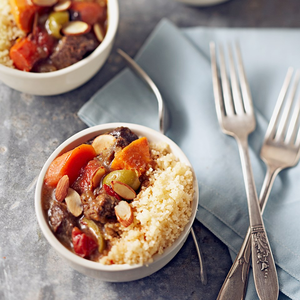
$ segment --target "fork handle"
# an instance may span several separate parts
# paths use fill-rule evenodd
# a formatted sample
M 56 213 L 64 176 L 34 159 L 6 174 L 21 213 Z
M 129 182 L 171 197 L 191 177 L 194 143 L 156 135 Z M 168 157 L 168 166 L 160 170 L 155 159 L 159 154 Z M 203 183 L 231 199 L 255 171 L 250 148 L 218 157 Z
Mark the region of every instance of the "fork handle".
M 278 294 L 279 292 L 277 274 L 274 260 L 264 225 L 257 197 L 250 159 L 248 149 L 248 141 L 247 136 L 242 136 L 237 138 L 238 142 L 241 161 L 247 197 L 249 214 L 250 224 L 251 245 L 253 274 L 256 290 L 258 295 L 261 300 L 274 300 L 278 299 Z
M 249 227 L 240 250 L 235 259 L 226 277 L 218 295 L 217 300 L 242 300 L 245 298 L 247 285 L 248 281 L 248 277 L 250 265 L 251 243 L 250 227 Z M 264 210 L 271 190 L 275 179 L 281 168 L 273 167 L 268 167 L 264 180 L 259 199 L 260 199 L 260 207 L 263 214 Z

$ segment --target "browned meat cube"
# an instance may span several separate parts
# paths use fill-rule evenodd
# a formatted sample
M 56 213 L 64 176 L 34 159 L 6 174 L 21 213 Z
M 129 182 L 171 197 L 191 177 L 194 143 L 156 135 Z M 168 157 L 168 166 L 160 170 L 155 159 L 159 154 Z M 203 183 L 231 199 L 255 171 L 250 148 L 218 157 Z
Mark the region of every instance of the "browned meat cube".
M 73 215 L 69 213 L 66 204 L 61 202 L 56 201 L 52 201 L 49 211 L 48 210 L 50 224 L 53 231 L 56 232 L 64 233 L 66 236 L 71 237 L 72 230 L 75 225 L 75 219 Z
M 116 221 L 116 217 L 115 213 L 114 208 L 120 201 L 115 197 L 110 195 L 102 188 L 97 196 L 95 196 L 90 192 L 88 191 L 82 194 L 81 198 L 83 205 L 84 214 L 87 218 L 103 223 L 103 224 L 109 221 Z
M 119 127 L 117 128 L 116 128 L 112 131 L 109 133 L 117 139 L 116 146 L 117 147 L 123 148 L 125 147 L 135 140 L 139 139 L 137 138 L 139 137 L 128 128 L 126 127 Z
M 50 57 L 52 63 L 57 69 L 61 69 L 69 66 L 81 60 L 87 53 L 91 52 L 98 46 L 98 42 L 93 34 L 90 33 L 88 34 L 73 36 L 64 36 L 59 42 L 57 46 L 54 51 Z

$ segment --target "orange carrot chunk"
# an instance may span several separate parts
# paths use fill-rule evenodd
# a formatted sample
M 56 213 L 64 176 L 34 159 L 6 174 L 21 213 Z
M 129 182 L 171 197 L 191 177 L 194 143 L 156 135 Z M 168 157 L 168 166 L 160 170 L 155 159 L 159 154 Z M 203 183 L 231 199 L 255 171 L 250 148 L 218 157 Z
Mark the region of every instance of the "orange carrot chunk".
M 88 162 L 96 156 L 96 153 L 94 149 L 91 145 L 83 144 L 63 154 L 55 159 L 50 165 L 45 176 L 44 183 L 49 186 L 55 187 L 62 176 L 67 175 L 69 176 L 70 186 L 76 179 L 79 176 L 81 168 L 85 167 Z
M 15 66 L 20 70 L 28 72 L 31 70 L 35 62 L 39 61 L 39 55 L 37 49 L 38 49 L 36 43 L 27 38 L 23 38 L 10 48 L 10 57 L 13 61 Z
M 136 140 L 132 142 L 127 146 L 120 151 L 121 152 L 116 153 L 114 160 L 112 161 L 111 168 L 115 170 L 121 169 L 136 170 L 139 174 L 139 175 L 143 174 L 146 170 L 148 165 L 151 161 L 149 145 L 146 136 Z
M 11 10 L 17 25 L 20 29 L 28 33 L 32 30 L 32 25 L 35 13 L 43 10 L 43 7 L 38 6 L 34 4 L 29 0 L 11 0 L 9 1 L 11 8 Z
M 13 61 L 16 68 L 20 69 L 20 70 L 29 72 L 33 67 L 35 63 L 41 59 L 48 57 L 54 44 L 54 40 L 46 31 L 42 31 L 40 28 L 36 28 L 34 36 L 33 33 L 24 38 L 17 40 L 15 44 L 11 48 L 9 53 L 10 57 Z

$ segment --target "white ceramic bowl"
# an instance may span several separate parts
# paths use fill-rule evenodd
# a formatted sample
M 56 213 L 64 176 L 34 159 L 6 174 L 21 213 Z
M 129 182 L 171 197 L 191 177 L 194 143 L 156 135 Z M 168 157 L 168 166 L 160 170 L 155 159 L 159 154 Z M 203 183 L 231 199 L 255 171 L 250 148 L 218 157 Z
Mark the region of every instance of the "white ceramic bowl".
M 192 214 L 189 222 L 179 237 L 171 247 L 167 248 L 162 255 L 156 255 L 153 262 L 148 265 L 103 265 L 99 263 L 81 258 L 64 247 L 55 236 L 48 225 L 47 216 L 42 208 L 41 201 L 42 188 L 45 174 L 51 162 L 59 155 L 101 134 L 120 126 L 128 127 L 139 136 L 143 136 L 147 137 L 149 141 L 162 141 L 169 144 L 173 153 L 183 162 L 190 165 L 190 163 L 185 155 L 177 145 L 167 137 L 158 132 L 146 127 L 134 124 L 122 123 L 110 123 L 92 127 L 84 130 L 72 136 L 58 147 L 52 154 L 46 162 L 38 178 L 35 195 L 35 206 L 36 214 L 41 230 L 48 241 L 61 257 L 65 259 L 72 268 L 86 275 L 106 281 L 115 282 L 123 282 L 135 280 L 148 276 L 159 270 L 167 264 L 177 253 L 181 248 L 185 242 L 195 218 L 199 199 L 198 184 L 194 173 L 194 182 L 195 194 L 192 207 Z
M 89 56 L 70 66 L 57 71 L 46 73 L 34 73 L 26 72 L 4 66 L 0 64 L 0 80 L 10 87 L 21 92 L 37 95 L 56 95 L 70 91 L 80 86 L 86 82 L 98 72 L 107 59 L 112 48 L 117 30 L 119 21 L 119 11 L 118 0 L 108 0 L 108 27 L 106 35 L 103 41 Z

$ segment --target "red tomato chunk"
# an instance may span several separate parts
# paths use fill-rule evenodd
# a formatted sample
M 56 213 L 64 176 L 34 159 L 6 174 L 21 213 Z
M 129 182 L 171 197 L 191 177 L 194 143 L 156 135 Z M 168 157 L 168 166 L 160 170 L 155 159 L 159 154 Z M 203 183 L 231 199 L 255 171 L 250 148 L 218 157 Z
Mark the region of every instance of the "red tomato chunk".
M 111 196 L 112 196 L 118 199 L 118 200 L 122 200 L 122 198 L 115 192 L 114 192 L 112 188 L 110 188 L 112 187 L 106 184 L 104 184 L 103 187 L 107 193 L 108 194 Z
M 94 239 L 88 236 L 84 233 L 78 228 L 74 227 L 72 231 L 72 240 L 74 248 L 75 253 L 79 256 L 82 257 L 88 257 L 98 246 L 98 245 L 94 240 Z

